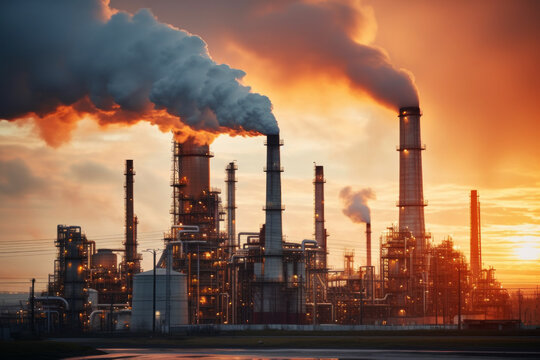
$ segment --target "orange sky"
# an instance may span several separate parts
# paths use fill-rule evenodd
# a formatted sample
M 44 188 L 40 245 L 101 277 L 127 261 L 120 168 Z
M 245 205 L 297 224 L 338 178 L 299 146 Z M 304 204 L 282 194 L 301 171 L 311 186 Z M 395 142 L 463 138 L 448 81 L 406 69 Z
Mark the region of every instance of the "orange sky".
M 419 90 L 422 112 L 422 137 L 428 148 L 424 155 L 424 188 L 427 201 L 426 226 L 437 243 L 450 234 L 468 257 L 468 199 L 471 188 L 479 191 L 482 210 L 483 266 L 494 266 L 504 286 L 537 286 L 540 273 L 540 150 L 536 84 L 540 83 L 540 46 L 537 40 L 540 30 L 536 18 L 539 6 L 533 1 L 455 1 L 442 4 L 429 1 L 376 1 L 339 1 L 349 11 L 336 17 L 334 25 L 321 24 L 322 29 L 339 29 L 359 43 L 384 49 L 395 67 L 410 71 Z M 203 37 L 214 60 L 245 70 L 247 74 L 243 82 L 271 98 L 285 144 L 282 150 L 283 160 L 284 232 L 292 242 L 312 237 L 313 229 L 313 161 L 325 166 L 328 240 L 331 266 L 342 268 L 343 249 L 355 249 L 357 265 L 364 262 L 363 227 L 352 223 L 342 213 L 338 193 L 343 187 L 372 188 L 377 198 L 371 201 L 374 236 L 397 221 L 398 173 L 398 124 L 395 112 L 380 105 L 361 92 L 333 60 L 332 45 L 321 33 L 321 41 L 303 30 L 312 25 L 308 19 L 298 24 L 298 17 L 283 17 L 296 21 L 282 27 L 296 33 L 289 39 L 271 22 L 254 26 L 241 10 L 242 1 L 232 2 L 217 11 L 210 2 L 132 1 L 112 1 L 112 6 L 134 12 L 141 7 L 150 7 L 158 19 Z M 161 247 L 160 234 L 169 224 L 170 135 L 143 123 L 131 127 L 111 126 L 105 132 L 90 120 L 82 120 L 74 130 L 72 141 L 53 150 L 37 136 L 31 120 L 17 123 L 0 122 L 0 245 L 3 264 L 0 268 L 0 290 L 28 288 L 19 282 L 35 276 L 41 282 L 53 269 L 55 225 L 60 224 L 80 225 L 102 247 L 121 244 L 123 228 L 123 164 L 125 158 L 134 158 L 136 171 L 135 208 L 140 220 L 140 248 Z M 230 138 L 222 135 L 213 143 L 212 186 L 223 187 L 225 163 L 238 160 L 238 231 L 255 231 L 263 221 L 265 149 L 262 138 Z M 280 1 L 258 8 L 259 12 L 287 11 L 291 1 Z M 17 249 L 35 249 L 31 256 L 23 256 Z M 315 57 L 308 55 L 313 51 L 325 54 Z M 144 268 L 151 267 L 145 255 Z

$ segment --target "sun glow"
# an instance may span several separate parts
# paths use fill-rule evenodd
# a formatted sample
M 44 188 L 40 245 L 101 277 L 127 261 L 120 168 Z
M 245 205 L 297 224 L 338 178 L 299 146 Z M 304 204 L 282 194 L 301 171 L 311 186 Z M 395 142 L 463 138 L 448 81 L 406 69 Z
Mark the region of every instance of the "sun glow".
M 517 245 L 515 249 L 515 253 L 517 257 L 521 260 L 540 260 L 540 239 L 536 238 L 528 238 Z

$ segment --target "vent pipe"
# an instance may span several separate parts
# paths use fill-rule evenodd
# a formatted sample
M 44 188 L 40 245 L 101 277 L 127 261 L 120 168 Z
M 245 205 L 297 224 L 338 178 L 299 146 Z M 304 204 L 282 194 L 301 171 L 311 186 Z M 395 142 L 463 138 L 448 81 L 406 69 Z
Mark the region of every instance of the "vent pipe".
M 371 227 L 371 223 L 367 221 L 366 226 L 366 264 L 368 267 L 372 266 L 371 246 L 371 232 L 372 234 Z
M 236 229 L 236 182 L 237 184 L 236 174 L 237 166 L 235 162 L 230 162 L 226 168 L 226 179 L 225 181 L 227 185 L 227 222 L 228 242 L 228 246 L 235 247 Z

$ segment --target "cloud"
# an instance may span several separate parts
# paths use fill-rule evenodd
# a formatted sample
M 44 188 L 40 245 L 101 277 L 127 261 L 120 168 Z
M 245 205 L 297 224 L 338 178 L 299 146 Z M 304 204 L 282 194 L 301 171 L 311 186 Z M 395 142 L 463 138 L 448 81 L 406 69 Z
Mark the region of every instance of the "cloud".
M 217 64 L 209 55 L 206 43 L 199 37 L 159 22 L 148 10 L 141 10 L 133 15 L 122 12 L 112 13 L 106 0 L 62 1 L 47 3 L 35 0 L 1 2 L 0 11 L 0 45 L 4 55 L 0 59 L 0 119 L 14 120 L 34 117 L 41 136 L 52 146 L 58 146 L 69 140 L 76 123 L 85 116 L 90 115 L 103 125 L 118 123 L 129 125 L 145 119 L 164 131 L 179 130 L 184 136 L 203 133 L 207 142 L 220 133 L 251 135 L 275 133 L 279 131 L 270 100 L 265 96 L 252 92 L 251 88 L 240 83 L 246 73 L 223 64 Z
M 151 7 L 162 18 L 174 24 L 184 26 L 192 32 L 201 31 L 250 55 L 265 64 L 267 74 L 280 73 L 280 81 L 317 76 L 325 74 L 335 79 L 344 80 L 360 93 L 367 94 L 381 104 L 392 109 L 419 104 L 418 93 L 412 76 L 409 72 L 394 65 L 384 50 L 368 43 L 374 38 L 374 21 L 371 9 L 354 0 L 311 1 L 307 0 L 265 1 L 237 0 L 224 1 L 218 0 L 190 0 L 173 3 L 154 1 L 115 1 L 113 5 L 134 10 L 140 7 Z M 207 21 L 201 22 L 201 17 Z
M 110 183 L 118 179 L 114 172 L 107 167 L 99 163 L 92 161 L 84 161 L 71 165 L 70 170 L 71 174 L 75 177 L 76 180 L 83 182 L 106 183 Z
M 11 160 L 0 160 L 0 195 L 14 198 L 23 197 L 33 193 L 35 193 L 45 188 L 45 182 L 40 178 L 33 175 L 30 169 L 25 162 L 21 159 L 16 158 Z

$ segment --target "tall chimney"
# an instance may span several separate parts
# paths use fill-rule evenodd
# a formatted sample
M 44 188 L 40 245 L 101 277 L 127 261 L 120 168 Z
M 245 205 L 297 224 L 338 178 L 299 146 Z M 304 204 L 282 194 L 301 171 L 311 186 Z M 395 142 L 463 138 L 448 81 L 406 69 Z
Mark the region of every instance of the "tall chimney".
M 194 138 L 190 138 L 180 145 L 180 153 L 178 158 L 181 177 L 181 180 L 185 185 L 182 191 L 184 195 L 191 199 L 198 199 L 203 193 L 208 195 L 210 188 L 210 163 L 209 159 L 213 156 L 209 150 L 209 145 L 207 144 L 201 145 L 195 142 Z
M 473 280 L 477 280 L 480 274 L 481 270 L 481 234 L 480 211 L 480 204 L 478 195 L 477 190 L 471 190 L 470 211 L 470 220 L 471 224 L 470 235 L 470 257 L 471 271 Z
M 235 246 L 236 230 L 236 181 L 237 183 L 236 174 L 237 166 L 235 162 L 230 162 L 226 168 L 226 179 L 225 181 L 227 185 L 227 221 L 228 243 L 229 246 Z
M 283 280 L 282 252 L 283 252 L 282 241 L 282 212 L 283 210 L 281 200 L 281 173 L 283 170 L 280 164 L 280 148 L 283 144 L 279 138 L 279 134 L 275 135 L 267 135 L 267 165 L 265 169 L 266 175 L 266 204 L 265 208 L 266 214 L 264 262 L 264 280 L 268 282 L 279 282 Z
M 417 246 L 419 251 L 425 250 L 425 235 L 424 206 L 426 206 L 423 195 L 422 161 L 421 152 L 426 147 L 421 144 L 420 129 L 420 119 L 421 113 L 419 107 L 404 107 L 399 110 L 400 126 L 400 145 L 398 149 L 400 153 L 400 183 L 399 190 L 400 192 L 398 205 L 399 209 L 399 226 L 400 230 L 409 230 L 417 240 Z
M 324 185 L 325 181 L 324 176 L 324 167 L 315 165 L 315 172 L 314 186 L 315 198 L 314 220 L 315 226 L 315 239 L 321 250 L 320 258 L 320 264 L 323 269 L 327 269 L 327 232 L 325 228 L 324 198 Z
M 134 211 L 133 188 L 135 172 L 133 166 L 133 160 L 126 160 L 125 179 L 125 241 L 126 261 L 131 262 L 135 258 L 136 250 L 136 246 L 134 220 Z
M 371 223 L 367 222 L 366 225 L 366 260 L 367 258 L 366 263 L 367 266 L 371 266 L 372 265 L 371 246 Z
M 133 166 L 133 160 L 126 160 L 125 177 L 125 244 L 125 257 L 126 285 L 128 297 L 128 301 L 131 298 L 133 278 L 134 273 L 139 272 L 140 268 L 139 257 L 137 253 L 136 226 L 137 221 L 134 212 L 134 193 L 133 188 L 135 172 Z

